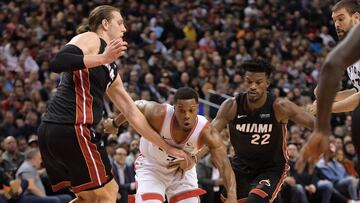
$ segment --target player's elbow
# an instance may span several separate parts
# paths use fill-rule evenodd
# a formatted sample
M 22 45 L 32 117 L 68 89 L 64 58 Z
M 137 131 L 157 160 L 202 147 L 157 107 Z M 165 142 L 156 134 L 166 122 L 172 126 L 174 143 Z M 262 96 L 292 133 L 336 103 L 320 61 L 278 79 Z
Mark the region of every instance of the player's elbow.
M 321 74 L 326 75 L 333 76 L 337 76 L 337 75 L 342 73 L 343 69 L 343 68 L 347 68 L 341 66 L 341 62 L 338 59 L 334 58 L 329 58 L 329 57 L 324 61 L 324 65 L 321 71 Z

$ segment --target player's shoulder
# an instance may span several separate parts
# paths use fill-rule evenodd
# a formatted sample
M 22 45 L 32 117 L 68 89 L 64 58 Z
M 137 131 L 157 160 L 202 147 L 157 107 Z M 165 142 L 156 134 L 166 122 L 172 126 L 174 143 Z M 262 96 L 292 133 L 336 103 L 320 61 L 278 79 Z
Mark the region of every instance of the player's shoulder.
M 226 108 L 224 109 L 228 109 L 229 108 L 237 105 L 237 101 L 236 97 L 232 97 L 227 99 L 221 104 L 221 107 Z
M 87 53 L 87 54 L 92 53 L 97 53 L 99 49 L 100 45 L 100 37 L 94 32 L 84 32 L 73 37 L 68 44 L 72 44 L 79 47 L 79 48 L 83 50 L 84 54 Z

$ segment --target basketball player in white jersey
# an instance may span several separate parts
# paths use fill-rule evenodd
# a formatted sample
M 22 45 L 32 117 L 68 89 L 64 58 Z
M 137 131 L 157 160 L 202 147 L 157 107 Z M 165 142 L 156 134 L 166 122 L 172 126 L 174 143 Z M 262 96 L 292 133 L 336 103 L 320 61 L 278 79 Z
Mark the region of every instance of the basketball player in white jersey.
M 344 38 L 351 29 L 360 22 L 360 3 L 356 0 L 340 0 L 332 9 L 332 18 L 334 22 L 336 30 L 339 40 L 343 40 Z M 353 88 L 337 92 L 336 96 L 334 100 L 335 102 L 343 100 L 356 93 L 360 91 L 360 60 L 359 60 L 347 67 L 347 73 L 352 83 Z M 347 102 L 339 102 L 334 113 L 348 112 L 349 107 Z M 311 109 L 310 108 L 310 113 L 316 114 L 316 105 L 315 103 Z M 318 96 L 320 91 L 317 87 L 315 90 L 315 95 Z
M 197 155 L 198 151 L 205 145 L 210 149 L 213 163 L 219 169 L 220 173 L 224 180 L 224 185 L 231 197 L 226 200 L 227 203 L 236 203 L 236 183 L 234 174 L 227 156 L 225 146 L 217 131 L 212 127 L 205 117 L 198 115 L 198 95 L 196 91 L 190 88 L 185 87 L 177 90 L 174 99 L 174 106 L 148 101 L 140 100 L 135 102 L 137 106 L 143 113 L 154 130 L 158 132 L 167 143 L 173 146 L 183 150 L 192 156 L 195 162 L 197 162 L 197 156 L 201 157 L 203 155 Z M 179 167 L 168 167 L 177 164 L 181 159 L 167 154 L 157 146 L 142 137 L 140 141 L 140 150 L 141 154 L 135 162 L 136 179 L 138 186 L 136 196 L 136 203 L 157 203 L 164 202 L 166 196 L 169 203 L 199 203 L 198 196 L 204 194 L 204 190 L 198 188 L 196 169 L 193 164 L 186 164 L 191 166 L 184 171 L 178 172 Z M 121 113 L 114 121 L 116 127 L 126 121 Z M 181 168 L 187 167 L 183 165 Z
M 360 24 L 357 24 L 349 33 L 347 37 L 327 56 L 321 69 L 318 87 L 318 92 L 317 113 L 315 129 L 314 133 L 304 147 L 296 165 L 297 171 L 302 171 L 307 163 L 309 164 L 310 173 L 322 154 L 329 151 L 329 136 L 331 133 L 331 128 L 330 123 L 332 103 L 334 100 L 342 74 L 343 70 L 350 65 L 353 64 L 360 59 Z M 360 117 L 359 92 L 347 98 L 353 102 L 348 104 L 349 108 L 355 108 L 352 115 L 352 127 L 351 125 L 353 143 L 356 149 L 358 158 L 360 157 L 360 124 L 359 126 Z

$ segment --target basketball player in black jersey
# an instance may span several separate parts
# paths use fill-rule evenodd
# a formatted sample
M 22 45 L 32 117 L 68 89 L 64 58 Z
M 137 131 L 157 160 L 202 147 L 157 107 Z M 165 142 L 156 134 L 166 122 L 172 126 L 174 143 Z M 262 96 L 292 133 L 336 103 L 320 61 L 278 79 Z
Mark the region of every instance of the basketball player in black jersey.
M 123 113 L 134 128 L 147 139 L 173 155 L 185 158 L 190 164 L 191 158 L 187 156 L 185 152 L 171 147 L 150 127 L 142 113 L 138 109 L 124 88 L 120 77 L 117 73 L 118 69 L 114 61 L 125 53 L 128 44 L 121 39 L 126 31 L 119 9 L 111 6 L 98 6 L 90 14 L 87 25 L 81 26 L 78 30 L 80 34 L 76 36 L 65 46 L 59 52 L 50 62 L 50 70 L 63 74 L 56 95 L 52 100 L 39 128 L 39 145 L 44 163 L 52 184 L 53 191 L 66 187 L 70 187 L 77 197 L 72 202 L 116 203 L 118 187 L 112 176 L 110 163 L 101 139 L 94 134 L 93 127 L 97 125 L 102 117 L 103 97 L 106 92 L 116 107 Z
M 317 113 L 315 131 L 304 147 L 299 158 L 296 166 L 299 171 L 303 171 L 307 162 L 311 171 L 314 167 L 322 154 L 329 151 L 329 136 L 331 132 L 330 120 L 331 116 L 331 107 L 338 89 L 338 85 L 341 79 L 343 71 L 349 66 L 360 59 L 360 23 L 357 26 L 353 28 L 345 39 L 332 51 L 328 55 L 325 60 L 321 70 L 318 86 L 318 92 Z M 353 114 L 352 133 L 354 145 L 357 150 L 357 156 L 360 157 L 360 143 L 354 141 L 359 140 L 360 132 L 360 127 L 358 122 L 353 121 L 360 121 L 360 112 Z M 359 103 L 359 96 L 358 93 L 351 96 L 349 99 L 351 102 L 347 104 L 352 108 L 358 108 L 354 111 L 360 111 Z
M 232 162 L 232 166 L 236 176 L 237 186 L 237 197 L 239 202 L 254 203 L 266 203 L 274 201 L 284 181 L 288 169 L 286 149 L 286 125 L 289 119 L 299 124 L 308 128 L 313 128 L 314 124 L 314 118 L 309 114 L 287 99 L 277 98 L 272 94 L 267 91 L 270 84 L 269 78 L 273 69 L 272 65 L 262 60 L 254 59 L 244 62 L 241 66 L 245 71 L 245 82 L 247 91 L 225 101 L 221 106 L 212 124 L 219 131 L 223 130 L 228 124 L 230 132 L 230 139 L 235 151 L 235 156 Z

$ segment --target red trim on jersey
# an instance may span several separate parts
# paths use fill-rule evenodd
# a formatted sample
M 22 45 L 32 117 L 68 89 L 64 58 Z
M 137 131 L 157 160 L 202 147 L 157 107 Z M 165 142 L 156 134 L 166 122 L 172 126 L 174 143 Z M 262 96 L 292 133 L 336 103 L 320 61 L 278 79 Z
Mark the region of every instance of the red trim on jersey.
M 88 140 L 89 147 L 95 161 L 96 167 L 97 167 L 100 178 L 100 182 L 103 183 L 105 183 L 109 178 L 106 173 L 106 169 L 101 156 L 97 148 L 96 144 L 93 143 L 89 140 Z M 91 135 L 89 134 L 91 133 L 89 129 L 87 128 L 85 128 L 85 134 L 88 135 L 88 136 L 90 140 Z
M 245 202 L 247 198 L 240 198 L 242 199 L 238 199 L 237 202 L 240 203 L 245 203 Z M 220 200 L 223 202 L 225 202 L 226 198 L 221 194 L 220 196 Z
M 191 130 L 184 140 L 180 141 L 181 142 L 176 141 L 175 137 L 174 137 L 172 132 L 174 120 L 175 120 L 175 111 L 172 116 L 172 118 L 170 126 L 170 134 L 175 143 L 179 145 L 186 143 L 189 139 L 196 128 L 198 123 L 198 119 L 197 117 L 194 125 Z
M 197 189 L 189 191 L 188 191 L 174 195 L 170 200 L 169 203 L 175 203 L 180 201 L 186 199 L 193 197 L 196 197 L 201 195 L 206 194 L 206 191 L 202 189 L 198 188 Z
M 282 136 L 283 140 L 282 144 L 283 154 L 287 164 L 288 160 L 287 145 L 286 139 L 287 131 L 286 124 L 281 124 L 282 130 Z
M 281 186 L 282 186 L 285 180 L 287 171 L 288 171 L 289 167 L 286 163 L 285 166 L 285 167 L 282 174 L 280 179 L 277 185 L 276 189 L 275 189 L 269 202 L 272 203 L 277 196 L 279 191 L 281 190 Z
M 266 198 L 268 195 L 266 192 L 260 189 L 256 188 L 253 189 L 249 192 L 257 195 L 261 197 L 262 198 Z
M 86 163 L 88 171 L 90 178 L 90 182 L 77 186 L 71 187 L 75 193 L 80 192 L 87 189 L 100 186 L 107 182 L 108 182 L 109 178 L 106 174 L 105 167 L 102 162 L 101 156 L 100 155 L 95 144 L 90 141 L 91 139 L 90 130 L 84 125 L 74 125 L 79 145 Z
M 143 201 L 152 200 L 158 200 L 162 202 L 164 202 L 164 198 L 161 194 L 155 193 L 144 193 L 146 194 L 142 194 L 141 197 Z
M 93 98 L 90 92 L 90 78 L 89 74 L 90 74 L 88 69 L 82 69 L 83 79 L 83 83 L 85 91 L 86 105 L 86 123 L 91 124 L 93 123 L 93 113 L 92 108 Z
M 53 192 L 59 191 L 59 190 L 67 187 L 71 187 L 71 182 L 69 181 L 63 181 L 54 185 L 51 185 Z
M 73 74 L 73 79 L 75 86 L 76 108 L 76 117 L 75 124 L 86 124 L 84 123 L 92 124 L 93 122 L 93 113 L 92 108 L 93 98 L 90 92 L 90 84 L 89 73 L 88 69 L 84 69 L 82 70 L 74 71 Z
M 135 203 L 135 195 L 128 195 L 128 203 Z
M 73 80 L 75 85 L 75 89 L 76 107 L 75 105 L 76 112 L 75 124 L 79 124 L 83 123 L 84 117 L 83 100 L 83 96 L 82 92 L 80 75 L 79 71 L 74 71 L 73 74 Z
M 204 145 L 203 138 L 204 134 L 203 136 L 204 133 L 203 132 L 204 129 L 210 127 L 210 124 L 207 120 L 207 122 L 203 127 L 200 132 L 199 135 L 197 142 L 197 149 L 201 149 Z

